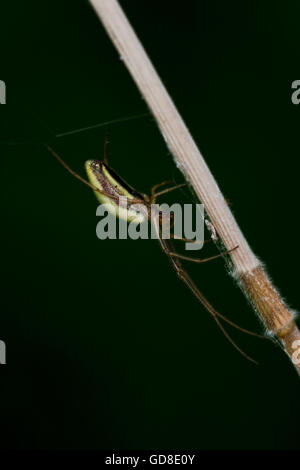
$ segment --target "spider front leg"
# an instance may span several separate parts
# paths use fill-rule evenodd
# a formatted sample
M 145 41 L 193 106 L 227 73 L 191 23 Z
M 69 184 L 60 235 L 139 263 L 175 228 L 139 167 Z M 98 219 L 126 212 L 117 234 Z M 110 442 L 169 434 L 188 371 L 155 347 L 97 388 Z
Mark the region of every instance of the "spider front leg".
M 155 185 L 151 188 L 151 195 L 154 195 L 156 191 L 159 187 L 165 186 L 166 184 L 170 184 L 174 183 L 170 180 L 168 181 L 164 181 Z
M 177 237 L 176 235 L 172 234 L 171 233 L 170 238 L 177 241 L 182 241 L 188 243 L 192 243 L 199 244 L 203 242 L 203 243 L 207 243 L 212 241 L 212 238 L 203 240 L 204 241 L 190 239 L 182 237 Z
M 157 197 L 162 196 L 160 195 L 166 194 L 170 192 L 180 188 L 187 185 L 186 184 L 186 183 L 179 184 L 166 189 L 158 192 L 157 193 L 155 192 L 157 188 L 164 185 L 170 183 L 170 181 L 166 181 L 152 187 L 151 192 L 151 194 L 150 203 L 153 204 L 156 202 Z
M 201 259 L 197 258 L 194 258 L 183 255 L 173 252 L 168 252 L 169 256 L 182 259 L 185 260 L 197 263 L 202 263 L 216 259 L 225 255 L 237 249 L 239 247 L 237 246 L 229 250 L 227 250 L 216 255 L 206 258 Z

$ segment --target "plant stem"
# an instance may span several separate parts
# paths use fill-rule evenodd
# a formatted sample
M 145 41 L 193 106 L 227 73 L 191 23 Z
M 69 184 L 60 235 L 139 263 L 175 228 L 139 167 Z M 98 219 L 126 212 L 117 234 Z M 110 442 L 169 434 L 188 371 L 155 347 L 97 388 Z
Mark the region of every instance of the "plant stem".
M 285 304 L 268 277 L 263 267 L 250 248 L 230 210 L 216 182 L 186 126 L 135 33 L 128 21 L 117 0 L 90 0 L 105 28 L 156 120 L 169 149 L 173 156 L 177 165 L 203 204 L 208 215 L 220 238 L 227 249 L 239 247 L 230 253 L 234 268 L 234 275 L 246 296 L 250 299 L 256 311 L 266 327 L 267 333 L 276 336 L 291 359 L 296 350 L 300 347 L 300 333 L 294 321 L 294 314 Z M 293 360 L 296 368 L 300 374 L 300 361 Z

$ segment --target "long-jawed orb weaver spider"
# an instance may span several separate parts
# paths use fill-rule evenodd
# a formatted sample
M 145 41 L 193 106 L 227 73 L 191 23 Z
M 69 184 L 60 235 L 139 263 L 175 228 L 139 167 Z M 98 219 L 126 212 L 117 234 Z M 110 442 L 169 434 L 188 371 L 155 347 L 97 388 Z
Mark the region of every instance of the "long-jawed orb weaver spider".
M 140 205 L 142 209 L 142 218 L 150 220 L 154 226 L 158 240 L 163 251 L 169 258 L 178 276 L 185 284 L 211 315 L 225 336 L 234 347 L 247 359 L 255 363 L 258 363 L 244 352 L 234 341 L 224 327 L 221 321 L 222 320 L 237 329 L 245 333 L 258 337 L 263 338 L 260 334 L 253 332 L 241 327 L 217 311 L 213 307 L 196 285 L 182 265 L 180 260 L 182 259 L 198 263 L 203 263 L 221 257 L 230 252 L 238 248 L 237 247 L 208 258 L 201 259 L 191 258 L 187 256 L 176 253 L 171 239 L 166 239 L 162 237 L 163 224 L 166 220 L 169 224 L 173 221 L 167 220 L 168 215 L 163 217 L 161 213 L 158 209 L 153 213 L 153 206 L 156 202 L 157 198 L 186 185 L 181 184 L 157 191 L 161 187 L 172 182 L 165 181 L 152 187 L 150 196 L 138 192 L 131 187 L 117 175 L 115 171 L 108 166 L 107 151 L 107 135 L 104 145 L 104 157 L 103 161 L 97 160 L 88 160 L 85 165 L 89 181 L 88 181 L 70 168 L 66 163 L 53 149 L 50 145 L 46 144 L 46 148 L 71 174 L 93 190 L 101 203 L 108 203 L 112 205 L 115 214 L 120 217 L 126 216 L 127 221 L 133 220 L 137 213 L 131 210 L 131 205 Z M 126 207 L 120 203 L 120 199 L 126 198 Z M 142 221 L 140 216 L 137 223 Z

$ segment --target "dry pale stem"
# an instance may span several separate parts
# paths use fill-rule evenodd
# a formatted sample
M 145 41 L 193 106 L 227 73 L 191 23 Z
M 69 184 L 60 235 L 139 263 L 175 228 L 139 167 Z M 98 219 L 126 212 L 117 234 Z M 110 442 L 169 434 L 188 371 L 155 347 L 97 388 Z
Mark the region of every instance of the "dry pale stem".
M 294 321 L 294 316 L 285 304 L 264 271 L 260 265 L 251 272 L 241 275 L 239 281 L 243 290 L 244 290 L 250 299 L 259 316 L 263 321 L 267 331 L 275 336 L 279 339 L 287 354 L 292 358 L 297 348 L 296 340 L 300 340 L 299 331 Z M 294 361 L 294 365 L 300 374 L 300 364 L 295 363 L 299 361 Z
M 192 186 L 204 206 L 209 217 L 226 248 L 240 247 L 231 253 L 235 273 L 240 285 L 250 298 L 258 314 L 264 322 L 267 328 L 279 337 L 291 359 L 293 351 L 293 341 L 300 338 L 300 334 L 294 323 L 292 314 L 284 304 L 248 244 L 230 210 L 215 180 L 174 104 L 136 35 L 119 5 L 117 0 L 90 0 L 105 28 L 156 120 L 176 163 Z

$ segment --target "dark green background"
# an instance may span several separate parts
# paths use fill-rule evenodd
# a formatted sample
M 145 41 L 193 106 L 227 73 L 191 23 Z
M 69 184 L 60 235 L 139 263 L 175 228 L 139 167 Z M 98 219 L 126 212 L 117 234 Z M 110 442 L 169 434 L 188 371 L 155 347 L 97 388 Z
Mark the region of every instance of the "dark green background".
M 87 158 L 101 158 L 106 127 L 55 140 L 51 134 L 146 112 L 145 104 L 87 1 L 36 1 L 1 2 L 1 52 L 0 77 L 7 85 L 7 106 L 1 106 L 1 304 L 0 338 L 7 344 L 7 365 L 0 368 L 1 448 L 34 449 L 182 449 L 299 448 L 299 379 L 279 346 L 232 332 L 236 342 L 261 363 L 258 367 L 245 360 L 229 344 L 209 316 L 178 279 L 155 241 L 99 241 L 95 234 L 97 203 L 92 193 L 72 177 L 37 142 L 49 141 L 67 162 L 84 176 L 83 164 Z M 292 307 L 299 307 L 299 126 L 300 108 L 291 103 L 291 82 L 299 78 L 299 1 L 185 1 L 124 0 L 120 1 L 161 75 L 231 206 L 255 253 L 265 262 L 272 278 Z M 146 193 L 153 184 L 174 176 L 180 178 L 153 120 L 149 117 L 111 125 L 109 152 L 111 165 L 137 189 Z M 220 261 L 201 266 L 187 266 L 202 290 L 221 312 L 250 329 L 259 329 L 258 320 Z M 215 247 L 207 247 L 201 255 L 215 253 Z M 25 145 L 7 146 L 5 142 L 25 142 Z M 172 200 L 179 200 L 185 195 L 173 193 Z

